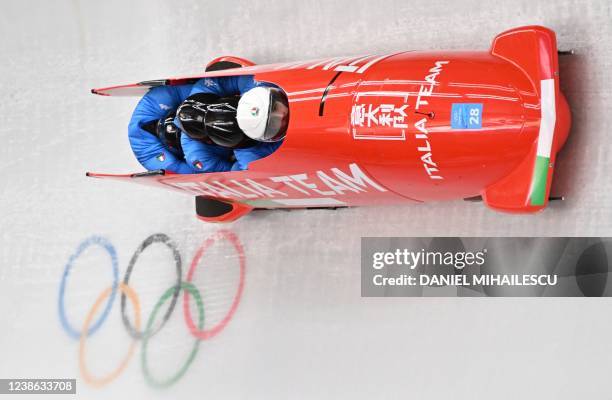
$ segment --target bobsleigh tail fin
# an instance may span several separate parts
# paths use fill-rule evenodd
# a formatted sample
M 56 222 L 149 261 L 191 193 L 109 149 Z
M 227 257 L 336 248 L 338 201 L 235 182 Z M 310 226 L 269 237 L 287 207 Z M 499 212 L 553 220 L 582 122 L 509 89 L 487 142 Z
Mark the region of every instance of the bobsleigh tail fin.
M 566 140 L 570 125 L 570 112 L 568 104 L 559 88 L 559 71 L 555 32 L 540 26 L 526 26 L 503 32 L 494 39 L 491 50 L 492 54 L 511 63 L 521 70 L 530 79 L 540 98 L 541 117 L 538 138 L 528 156 L 514 171 L 504 178 L 486 188 L 481 195 L 488 207 L 502 211 L 518 213 L 532 213 L 543 209 L 548 203 L 556 155 Z

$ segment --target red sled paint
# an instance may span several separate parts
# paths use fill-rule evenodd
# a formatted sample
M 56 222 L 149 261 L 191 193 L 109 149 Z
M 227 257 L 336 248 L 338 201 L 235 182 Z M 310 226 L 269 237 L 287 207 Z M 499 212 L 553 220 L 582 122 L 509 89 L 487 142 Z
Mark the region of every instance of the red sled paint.
M 199 219 L 212 222 L 230 222 L 257 208 L 309 208 L 383 205 L 481 197 L 486 205 L 496 210 L 515 213 L 532 213 L 542 210 L 548 203 L 556 155 L 566 141 L 571 121 L 569 106 L 559 88 L 558 56 L 554 31 L 538 26 L 527 26 L 506 31 L 495 38 L 490 51 L 460 51 L 404 52 L 380 55 L 366 55 L 264 65 L 257 65 L 236 57 L 221 57 L 208 64 L 206 72 L 191 77 L 171 78 L 91 90 L 97 94 L 108 96 L 142 95 L 153 86 L 192 83 L 203 77 L 253 75 L 256 80 L 273 83 L 285 91 L 289 99 L 290 117 L 287 135 L 281 147 L 269 157 L 250 163 L 248 171 L 180 175 L 159 171 L 120 175 L 88 173 L 92 177 L 129 181 L 182 192 L 195 196 Z M 225 62 L 229 69 L 214 70 L 218 62 Z

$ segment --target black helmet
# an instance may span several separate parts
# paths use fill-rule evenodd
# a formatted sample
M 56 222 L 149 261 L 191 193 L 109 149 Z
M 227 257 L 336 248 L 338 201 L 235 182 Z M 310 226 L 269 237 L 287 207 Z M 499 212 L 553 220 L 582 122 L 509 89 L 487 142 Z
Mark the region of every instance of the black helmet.
M 174 121 L 176 114 L 176 110 L 171 110 L 166 114 L 164 118 L 160 119 L 157 123 L 156 129 L 156 133 L 159 139 L 164 143 L 172 150 L 176 150 L 179 154 L 183 154 L 180 140 L 181 132 L 179 128 L 175 125 Z
M 222 98 L 216 95 L 208 93 L 198 93 L 187 98 L 179 107 L 177 111 L 178 119 L 180 123 L 180 127 L 190 138 L 206 142 L 209 140 L 220 146 L 232 148 L 243 147 L 247 141 L 250 141 L 240 129 L 236 120 L 236 112 L 238 101 L 238 96 Z

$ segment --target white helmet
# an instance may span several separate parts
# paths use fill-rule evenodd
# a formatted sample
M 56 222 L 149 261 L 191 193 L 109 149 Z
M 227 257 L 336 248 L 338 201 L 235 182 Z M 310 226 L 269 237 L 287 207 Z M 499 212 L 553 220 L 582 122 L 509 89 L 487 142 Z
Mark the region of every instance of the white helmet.
M 256 87 L 243 94 L 239 101 L 237 109 L 237 121 L 240 128 L 246 135 L 252 139 L 263 142 L 276 142 L 285 138 L 289 119 L 289 110 L 287 97 L 284 92 L 280 89 L 272 87 Z

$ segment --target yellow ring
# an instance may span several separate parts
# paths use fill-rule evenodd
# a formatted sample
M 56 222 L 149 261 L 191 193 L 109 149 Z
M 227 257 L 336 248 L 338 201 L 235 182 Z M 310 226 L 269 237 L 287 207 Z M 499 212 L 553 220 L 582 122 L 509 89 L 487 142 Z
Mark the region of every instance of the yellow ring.
M 81 375 L 87 384 L 100 387 L 109 383 L 119 376 L 122 371 L 124 370 L 133 354 L 136 347 L 136 340 L 133 339 L 127 354 L 117 368 L 106 376 L 100 377 L 93 376 L 89 371 L 85 362 L 85 344 L 87 336 L 83 334 L 80 338 L 79 351 L 79 367 Z M 126 295 L 134 307 L 135 317 L 134 323 L 137 331 L 140 329 L 140 306 L 138 297 L 133 289 L 121 282 L 117 288 L 122 293 Z M 101 293 L 86 317 L 83 327 L 83 332 L 87 332 L 93 318 L 96 313 L 104 301 L 111 295 L 113 288 L 109 287 Z

